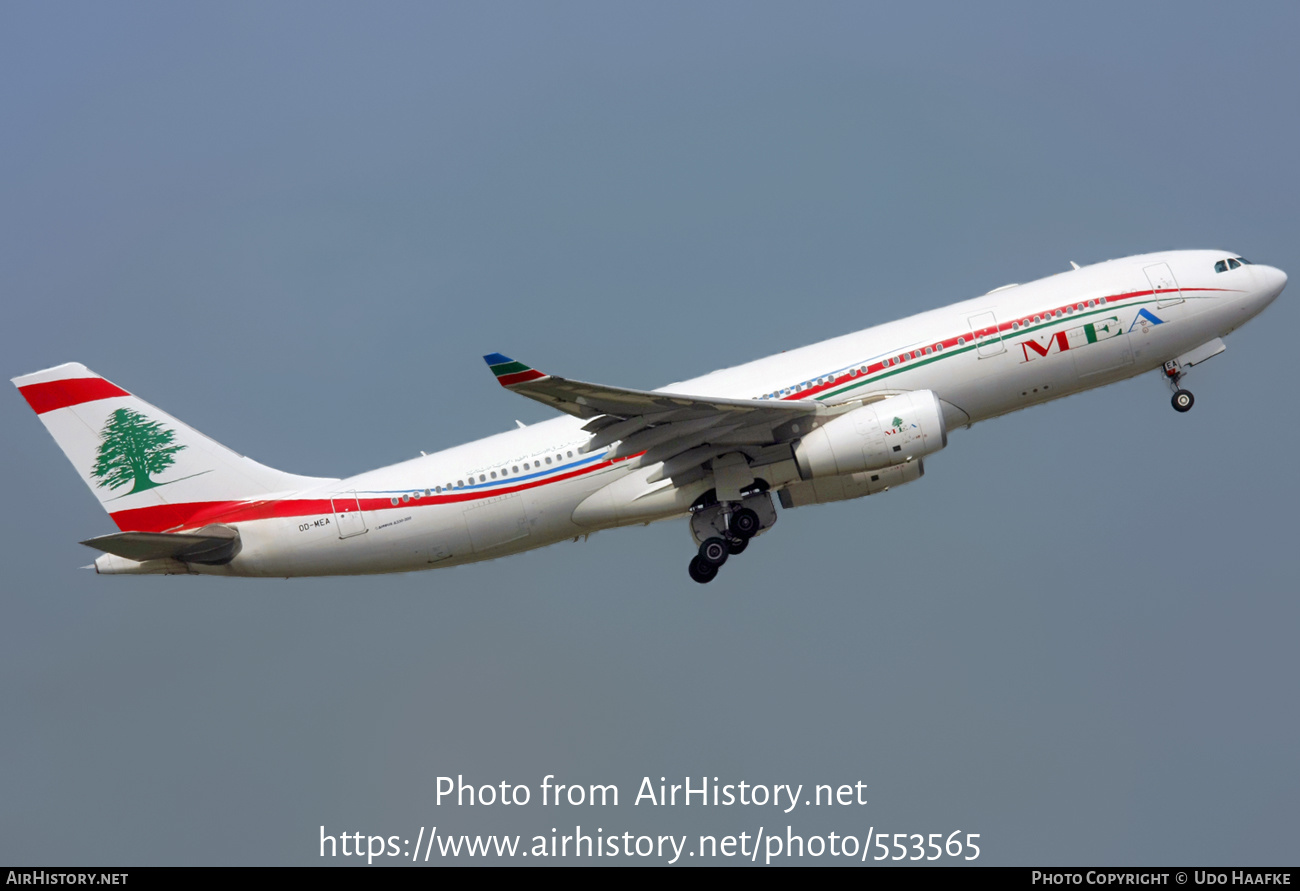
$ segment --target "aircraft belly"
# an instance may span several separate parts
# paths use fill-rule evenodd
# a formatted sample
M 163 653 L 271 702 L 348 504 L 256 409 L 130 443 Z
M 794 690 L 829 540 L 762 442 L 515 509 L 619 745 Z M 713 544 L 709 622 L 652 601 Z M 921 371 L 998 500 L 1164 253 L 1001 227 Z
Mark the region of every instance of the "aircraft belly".
M 387 511 L 367 514 L 372 526 L 364 533 L 343 538 L 334 533 L 324 534 L 302 518 L 277 518 L 240 523 L 238 527 L 244 546 L 239 555 L 226 567 L 217 567 L 227 574 L 266 577 L 342 575 L 413 571 L 442 564 L 456 557 L 471 554 L 460 505 L 429 505 L 402 511 Z M 208 573 L 209 569 L 196 567 L 198 571 Z
M 898 386 L 907 390 L 932 389 L 940 399 L 946 422 L 950 430 L 1007 411 L 1003 406 L 1005 399 L 1000 382 L 1014 362 L 1009 351 L 985 358 L 977 358 L 973 352 L 958 360 L 953 367 L 944 368 L 940 365 L 927 373 L 918 370 L 913 380 L 911 375 L 903 375 Z
M 587 530 L 650 522 L 686 513 L 696 498 L 713 486 L 712 476 L 681 487 L 674 486 L 669 478 L 655 483 L 647 483 L 647 477 L 658 469 L 658 465 L 651 465 L 631 472 L 599 489 L 580 502 L 572 511 L 572 521 Z
M 470 545 L 475 553 L 482 553 L 525 538 L 529 535 L 528 517 L 524 507 L 524 501 L 518 492 L 476 500 L 465 505 L 463 517 L 469 533 Z
M 1231 330 L 1231 322 L 1227 316 L 1229 308 L 1221 304 L 1200 300 L 1191 300 L 1139 314 L 1132 320 L 1129 332 L 1132 336 L 1133 351 L 1137 370 L 1146 371 L 1161 365 L 1167 360 Z
M 624 473 L 616 469 L 515 493 L 463 502 L 433 504 L 413 502 L 395 508 L 366 511 L 366 531 L 341 537 L 334 515 L 275 518 L 238 523 L 244 546 L 238 557 L 225 567 L 195 567 L 195 571 L 212 574 L 272 577 L 340 575 L 403 572 L 473 562 L 528 550 L 590 532 L 592 528 L 576 526 L 572 519 L 574 506 Z

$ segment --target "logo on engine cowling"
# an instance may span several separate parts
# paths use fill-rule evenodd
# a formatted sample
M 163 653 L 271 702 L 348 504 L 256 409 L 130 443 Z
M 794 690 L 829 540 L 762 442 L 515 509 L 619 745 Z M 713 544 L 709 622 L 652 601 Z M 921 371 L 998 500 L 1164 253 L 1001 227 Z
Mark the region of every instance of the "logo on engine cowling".
M 915 423 L 909 424 L 899 417 L 894 417 L 891 422 L 891 428 L 885 430 L 883 434 L 887 436 L 902 432 L 905 425 L 916 430 L 917 426 Z

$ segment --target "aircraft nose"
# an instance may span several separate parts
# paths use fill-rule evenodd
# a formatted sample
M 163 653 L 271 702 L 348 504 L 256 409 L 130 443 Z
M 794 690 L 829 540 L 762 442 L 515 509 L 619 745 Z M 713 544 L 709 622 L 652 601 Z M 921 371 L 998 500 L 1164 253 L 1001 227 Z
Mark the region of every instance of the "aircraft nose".
M 1264 295 L 1266 302 L 1272 302 L 1281 292 L 1285 287 L 1288 281 L 1288 275 L 1280 269 L 1266 265 L 1263 269 L 1265 281 Z

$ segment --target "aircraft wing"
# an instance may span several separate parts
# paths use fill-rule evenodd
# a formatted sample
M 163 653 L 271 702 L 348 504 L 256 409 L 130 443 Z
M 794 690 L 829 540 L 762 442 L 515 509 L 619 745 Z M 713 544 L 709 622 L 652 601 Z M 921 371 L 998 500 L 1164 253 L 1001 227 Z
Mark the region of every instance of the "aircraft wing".
M 586 453 L 619 443 L 608 457 L 614 460 L 642 454 L 641 465 L 664 462 L 664 466 L 649 482 L 672 476 L 677 483 L 712 458 L 729 451 L 742 451 L 757 459 L 764 448 L 791 442 L 839 412 L 833 407 L 811 400 L 786 401 L 758 399 L 747 400 L 629 389 L 571 380 L 544 373 L 496 352 L 483 357 L 503 387 L 590 422 L 582 428 L 594 436 L 582 449 Z

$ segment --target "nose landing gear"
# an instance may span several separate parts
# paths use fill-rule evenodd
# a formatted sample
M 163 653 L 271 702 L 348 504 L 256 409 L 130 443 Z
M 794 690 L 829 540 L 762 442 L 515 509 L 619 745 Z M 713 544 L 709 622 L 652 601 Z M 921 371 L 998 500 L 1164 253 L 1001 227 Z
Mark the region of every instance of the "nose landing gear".
M 1163 369 L 1166 378 L 1174 392 L 1171 401 L 1173 408 L 1180 413 L 1188 412 L 1194 404 L 1194 395 L 1188 390 L 1180 388 L 1179 384 L 1183 376 L 1180 364 L 1176 359 L 1165 362 Z

